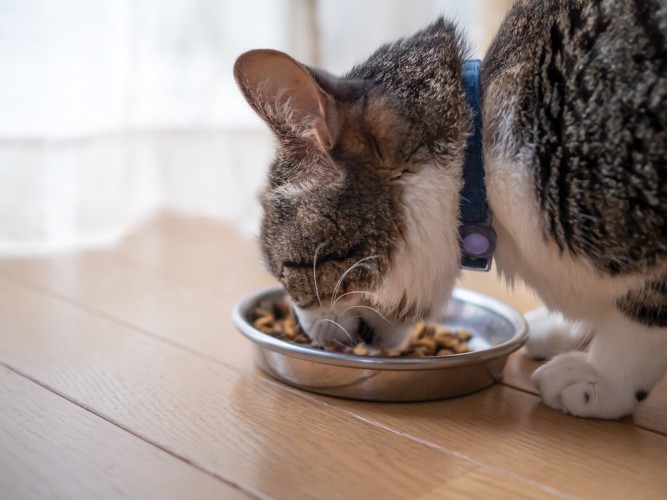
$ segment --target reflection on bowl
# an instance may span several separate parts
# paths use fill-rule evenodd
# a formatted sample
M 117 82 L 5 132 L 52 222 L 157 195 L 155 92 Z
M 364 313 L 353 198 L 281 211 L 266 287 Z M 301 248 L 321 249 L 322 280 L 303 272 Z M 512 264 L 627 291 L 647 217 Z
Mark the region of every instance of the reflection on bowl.
M 438 319 L 438 323 L 451 328 L 463 328 L 473 333 L 469 344 L 473 352 L 447 356 L 412 358 L 385 358 L 328 352 L 287 342 L 263 333 L 253 327 L 251 321 L 252 310 L 262 301 L 283 299 L 284 295 L 283 287 L 275 286 L 249 295 L 237 303 L 233 313 L 233 320 L 238 329 L 254 343 L 256 363 L 266 372 L 277 379 L 296 387 L 323 394 L 354 399 L 377 401 L 420 401 L 440 399 L 468 394 L 486 387 L 501 379 L 508 356 L 522 346 L 527 340 L 528 327 L 522 315 L 506 304 L 476 292 L 458 288 L 454 290 L 450 302 Z

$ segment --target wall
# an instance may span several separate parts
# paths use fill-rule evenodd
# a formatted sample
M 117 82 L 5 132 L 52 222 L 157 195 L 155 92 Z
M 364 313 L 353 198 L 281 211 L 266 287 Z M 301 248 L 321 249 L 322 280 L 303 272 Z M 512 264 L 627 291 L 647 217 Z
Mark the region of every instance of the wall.
M 407 2 L 400 0 L 168 0 L 89 0 L 83 3 L 63 0 L 0 0 L 0 110 L 0 253 L 46 252 L 76 246 L 108 243 L 159 209 L 227 219 L 252 228 L 260 213 L 256 199 L 274 148 L 270 133 L 242 99 L 230 74 L 236 56 L 252 48 L 269 47 L 287 51 L 298 59 L 339 74 L 361 60 L 382 43 L 417 30 L 442 13 L 456 17 L 480 48 L 489 42 L 479 12 L 482 1 L 426 0 Z

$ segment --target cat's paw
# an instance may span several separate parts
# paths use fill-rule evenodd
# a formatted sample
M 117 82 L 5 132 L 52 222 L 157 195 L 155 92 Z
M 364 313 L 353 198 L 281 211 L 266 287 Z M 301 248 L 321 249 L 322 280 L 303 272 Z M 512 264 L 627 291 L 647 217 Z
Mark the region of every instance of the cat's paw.
M 559 355 L 536 370 L 531 379 L 534 385 L 540 392 L 545 403 L 551 407 L 579 417 L 611 419 L 619 418 L 631 414 L 641 399 L 628 387 L 621 382 L 612 382 L 601 377 L 587 359 L 587 352 L 573 352 Z
M 561 314 L 549 311 L 546 307 L 541 307 L 524 314 L 529 326 L 529 338 L 525 348 L 528 356 L 534 359 L 549 359 L 559 354 L 571 351 L 577 348 L 585 341 L 585 330 L 583 325 L 565 320 Z

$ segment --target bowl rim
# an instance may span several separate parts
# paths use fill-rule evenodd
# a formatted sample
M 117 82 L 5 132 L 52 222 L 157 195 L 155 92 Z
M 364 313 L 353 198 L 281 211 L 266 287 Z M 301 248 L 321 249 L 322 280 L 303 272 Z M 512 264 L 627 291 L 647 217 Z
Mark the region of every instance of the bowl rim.
M 237 329 L 257 346 L 277 353 L 312 362 L 343 367 L 380 370 L 425 370 L 451 368 L 491 361 L 508 355 L 524 345 L 528 337 L 528 325 L 522 314 L 512 307 L 499 300 L 478 292 L 456 286 L 452 292 L 452 298 L 486 309 L 504 318 L 514 326 L 516 333 L 505 342 L 483 350 L 444 356 L 433 356 L 418 358 L 393 358 L 366 356 L 331 352 L 294 344 L 275 338 L 256 329 L 244 318 L 244 311 L 248 310 L 251 304 L 265 297 L 286 292 L 281 285 L 274 285 L 256 291 L 239 300 L 233 309 L 232 318 Z

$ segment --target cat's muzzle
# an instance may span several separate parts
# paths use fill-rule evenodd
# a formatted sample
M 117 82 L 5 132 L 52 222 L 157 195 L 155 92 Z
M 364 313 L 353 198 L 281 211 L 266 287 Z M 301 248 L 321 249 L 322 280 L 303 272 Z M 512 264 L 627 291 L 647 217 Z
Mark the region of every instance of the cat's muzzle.
M 371 308 L 363 305 L 353 305 L 349 304 L 338 304 L 333 309 L 325 304 L 321 307 L 301 308 L 297 306 L 293 306 L 296 317 L 300 327 L 308 337 L 317 343 L 323 345 L 328 344 L 355 345 L 360 342 L 376 347 L 389 349 L 398 347 L 406 341 L 410 328 L 410 324 L 399 322 L 395 323 L 380 315 Z

